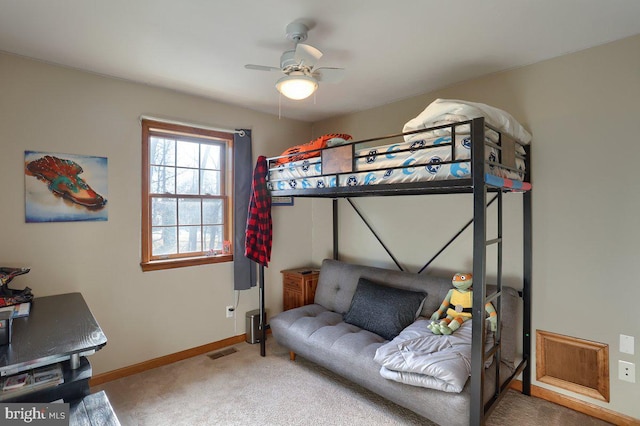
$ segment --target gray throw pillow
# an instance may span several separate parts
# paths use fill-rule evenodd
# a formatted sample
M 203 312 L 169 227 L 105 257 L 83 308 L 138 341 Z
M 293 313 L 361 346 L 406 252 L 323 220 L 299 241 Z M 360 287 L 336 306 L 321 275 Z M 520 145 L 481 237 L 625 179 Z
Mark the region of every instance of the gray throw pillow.
M 419 314 L 427 294 L 425 293 L 381 285 L 364 278 L 360 278 L 349 309 L 344 316 L 344 321 L 379 335 L 387 340 L 391 340 L 399 334 L 402 330 L 415 321 Z

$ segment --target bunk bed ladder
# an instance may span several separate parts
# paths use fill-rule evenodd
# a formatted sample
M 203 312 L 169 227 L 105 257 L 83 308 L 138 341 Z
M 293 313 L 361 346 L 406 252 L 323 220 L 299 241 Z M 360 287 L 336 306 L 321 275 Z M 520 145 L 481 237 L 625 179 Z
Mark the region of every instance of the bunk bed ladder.
M 473 143 L 471 157 L 471 163 L 473 187 L 473 208 L 474 212 L 473 233 L 473 275 L 474 279 L 473 292 L 472 325 L 473 330 L 470 386 L 471 394 L 469 421 L 469 425 L 483 425 L 488 414 L 500 396 L 500 377 L 501 345 L 500 330 L 502 286 L 502 191 L 497 192 L 497 238 L 487 240 L 487 187 L 485 183 L 485 148 L 484 143 L 476 143 L 484 140 L 484 118 L 472 120 L 471 130 Z M 486 263 L 488 246 L 497 245 L 497 291 L 491 297 L 487 297 L 487 270 Z M 485 338 L 486 332 L 485 307 L 486 303 L 493 303 L 496 310 L 498 327 L 495 336 L 495 344 L 489 351 L 485 353 Z M 484 385 L 485 381 L 485 359 L 494 356 L 495 390 L 485 407 Z

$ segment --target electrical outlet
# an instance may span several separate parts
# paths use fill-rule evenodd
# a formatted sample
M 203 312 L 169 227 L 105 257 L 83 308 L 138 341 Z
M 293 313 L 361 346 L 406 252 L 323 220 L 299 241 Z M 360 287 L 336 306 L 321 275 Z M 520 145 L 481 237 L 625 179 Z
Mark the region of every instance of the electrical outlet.
M 232 305 L 228 305 L 227 307 L 226 305 L 226 318 L 233 318 L 234 316 L 234 308 Z
M 619 379 L 625 381 L 632 382 L 630 383 L 635 383 L 635 364 L 630 362 L 619 360 Z

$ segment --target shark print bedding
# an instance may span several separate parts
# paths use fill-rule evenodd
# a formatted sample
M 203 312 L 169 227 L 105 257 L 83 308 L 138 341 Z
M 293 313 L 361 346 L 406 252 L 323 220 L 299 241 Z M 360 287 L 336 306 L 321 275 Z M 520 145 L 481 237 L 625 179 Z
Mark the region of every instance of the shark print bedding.
M 374 147 L 367 147 L 355 150 L 355 172 L 336 175 L 322 175 L 321 157 L 281 164 L 269 169 L 268 188 L 273 190 L 316 188 L 414 182 L 470 177 L 471 139 L 467 133 L 456 134 L 454 145 L 450 135 L 436 136 L 429 138 L 413 138 L 407 141 Z M 520 181 L 524 178 L 525 164 L 524 159 L 516 159 L 516 165 L 520 171 L 516 172 L 489 165 L 485 168 L 487 173 L 503 178 Z M 496 161 L 498 154 L 497 149 L 486 149 L 486 159 L 490 162 Z M 486 140 L 492 140 L 488 131 Z

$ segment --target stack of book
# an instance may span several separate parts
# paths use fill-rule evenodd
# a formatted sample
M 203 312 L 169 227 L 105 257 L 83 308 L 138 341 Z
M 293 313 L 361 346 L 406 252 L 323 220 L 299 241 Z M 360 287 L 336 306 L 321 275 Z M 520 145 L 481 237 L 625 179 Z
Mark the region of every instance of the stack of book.
M 55 364 L 35 369 L 29 371 L 6 377 L 2 384 L 2 390 L 0 393 L 0 401 L 8 399 L 23 394 L 59 385 L 64 382 L 63 370 L 61 364 Z

